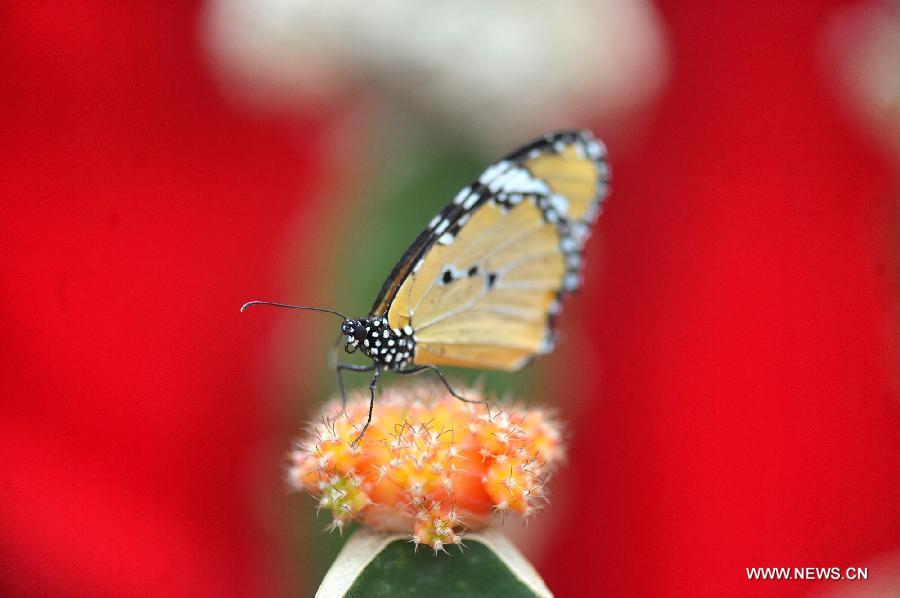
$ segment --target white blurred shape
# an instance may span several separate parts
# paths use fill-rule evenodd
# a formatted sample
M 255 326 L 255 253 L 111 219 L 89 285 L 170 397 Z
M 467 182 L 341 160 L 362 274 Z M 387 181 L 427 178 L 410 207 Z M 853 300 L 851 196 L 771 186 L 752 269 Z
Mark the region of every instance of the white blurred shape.
M 847 7 L 837 13 L 829 20 L 825 37 L 828 74 L 836 76 L 839 87 L 850 104 L 875 130 L 879 135 L 890 143 L 895 151 L 895 158 L 900 159 L 900 3 L 874 2 L 867 4 Z
M 377 2 L 292 0 L 210 0 L 204 22 L 204 38 L 216 70 L 231 93 L 257 105 L 302 106 L 346 98 L 359 89 L 375 89 L 382 98 L 402 109 L 474 137 L 506 145 L 523 137 L 523 132 L 576 124 L 579 118 L 613 116 L 648 104 L 663 83 L 667 69 L 664 36 L 656 11 L 646 0 L 516 0 L 433 2 L 382 0 Z

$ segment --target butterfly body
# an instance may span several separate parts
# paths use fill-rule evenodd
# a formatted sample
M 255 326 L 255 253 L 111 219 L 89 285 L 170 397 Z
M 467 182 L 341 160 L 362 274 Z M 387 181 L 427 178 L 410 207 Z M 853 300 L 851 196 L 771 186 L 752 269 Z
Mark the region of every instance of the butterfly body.
M 389 326 L 387 318 L 380 316 L 371 316 L 360 319 L 347 319 L 342 325 L 342 332 L 346 337 L 345 349 L 349 354 L 358 349 L 373 361 L 376 368 L 393 370 L 402 370 L 409 364 L 414 353 L 415 342 L 412 329 L 409 325 L 402 329 L 394 329 Z

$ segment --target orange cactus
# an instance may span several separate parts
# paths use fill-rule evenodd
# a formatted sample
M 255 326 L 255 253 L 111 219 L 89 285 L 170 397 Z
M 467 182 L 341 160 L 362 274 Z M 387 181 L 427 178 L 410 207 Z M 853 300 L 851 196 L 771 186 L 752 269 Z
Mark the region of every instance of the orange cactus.
M 311 431 L 292 451 L 288 482 L 295 488 L 317 497 L 319 508 L 330 510 L 333 520 L 329 527 L 340 530 L 348 521 L 355 520 L 383 531 L 410 531 L 414 545 L 425 544 L 438 551 L 450 544 L 459 544 L 465 530 L 482 528 L 490 524 L 494 513 L 516 513 L 527 518 L 543 505 L 544 484 L 563 455 L 560 427 L 545 411 L 516 404 L 471 404 L 457 400 L 442 387 L 420 385 L 388 389 L 378 398 L 371 425 L 357 446 L 353 446 L 368 412 L 368 393 L 351 396 L 345 410 L 335 401 L 324 407 Z M 480 391 L 466 388 L 464 395 L 475 400 L 483 398 Z

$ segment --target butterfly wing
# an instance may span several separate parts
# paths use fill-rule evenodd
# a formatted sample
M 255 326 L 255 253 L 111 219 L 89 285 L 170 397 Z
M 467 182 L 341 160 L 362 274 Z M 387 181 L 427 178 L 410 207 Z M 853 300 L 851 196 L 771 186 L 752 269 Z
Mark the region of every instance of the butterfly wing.
M 581 252 L 607 190 L 609 174 L 603 146 L 587 131 L 566 131 L 547 135 L 507 156 L 487 169 L 476 182 L 465 188 L 435 217 L 402 258 L 383 287 L 371 314 L 385 315 L 393 329 L 412 328 L 416 344 L 413 365 L 437 364 L 516 371 L 536 355 L 552 350 L 552 319 L 558 311 L 561 296 L 580 287 Z

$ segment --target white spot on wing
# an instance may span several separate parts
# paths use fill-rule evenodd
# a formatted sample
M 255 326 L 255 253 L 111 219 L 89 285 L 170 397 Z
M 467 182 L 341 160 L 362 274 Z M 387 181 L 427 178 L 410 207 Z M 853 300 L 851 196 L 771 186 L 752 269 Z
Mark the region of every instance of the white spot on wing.
M 501 173 L 505 171 L 509 168 L 510 164 L 509 162 L 504 160 L 492 165 L 486 169 L 484 173 L 480 176 L 479 181 L 482 184 L 486 186 L 498 176 Z
M 488 185 L 489 189 L 495 194 L 503 191 L 512 193 L 513 192 L 528 194 L 532 193 L 545 194 L 549 192 L 547 185 L 541 180 L 534 177 L 525 169 L 521 168 L 512 168 L 507 171 L 494 178 Z
M 557 194 L 552 194 L 549 199 L 550 205 L 561 215 L 566 215 L 568 211 L 569 204 L 568 200 L 564 196 Z
M 454 236 L 448 232 L 441 235 L 438 239 L 438 243 L 445 245 L 451 245 L 454 240 Z
M 510 178 L 511 174 L 510 171 L 504 171 L 497 174 L 492 179 L 488 181 L 487 185 L 491 192 L 496 194 L 499 190 L 504 189 L 506 185 L 506 181 Z
M 574 221 L 571 226 L 572 236 L 578 247 L 583 247 L 590 233 L 590 228 L 585 223 L 578 221 Z
M 606 154 L 606 149 L 604 145 L 600 142 L 596 140 L 592 140 L 586 143 L 586 147 L 588 154 L 592 159 L 597 160 Z
M 553 334 L 548 331 L 545 335 L 540 344 L 538 351 L 542 354 L 546 354 L 552 352 L 555 343 L 554 342 Z
M 517 168 L 510 171 L 504 183 L 504 188 L 512 190 L 516 190 L 528 185 L 530 174 L 522 168 Z
M 589 207 L 585 214 L 584 219 L 590 222 L 594 222 L 597 218 L 601 209 L 600 202 L 593 202 Z
M 606 180 L 610 178 L 610 169 L 608 164 L 604 161 L 598 163 L 598 169 L 601 180 Z

